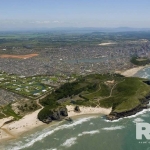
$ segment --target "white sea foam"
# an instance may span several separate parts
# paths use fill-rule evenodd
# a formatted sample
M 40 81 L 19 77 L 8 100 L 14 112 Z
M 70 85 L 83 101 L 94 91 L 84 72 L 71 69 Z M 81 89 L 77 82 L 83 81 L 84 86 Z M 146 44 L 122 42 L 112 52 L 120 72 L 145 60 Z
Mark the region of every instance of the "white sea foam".
M 59 138 L 54 138 L 55 140 L 59 140 Z
M 85 131 L 79 134 L 78 135 L 78 136 L 89 135 L 93 135 L 101 132 L 98 130 L 94 130 L 92 131 Z
M 45 150 L 57 150 L 57 148 L 51 148 L 49 149 L 42 149 Z
M 135 123 L 143 122 L 144 120 L 140 118 L 137 118 L 132 121 Z
M 68 139 L 62 144 L 61 145 L 61 146 L 68 147 L 70 147 L 76 143 L 77 139 L 77 137 L 73 137 Z M 92 135 L 96 134 L 100 132 L 99 130 L 94 130 L 92 131 L 85 131 L 80 134 L 78 134 L 78 137 L 80 137 L 84 135 Z
M 123 119 L 126 118 L 134 118 L 138 116 L 142 115 L 150 111 L 150 107 L 149 109 L 145 109 L 139 112 L 134 115 L 133 115 L 126 117 L 120 118 L 116 120 L 110 121 L 112 120 L 106 120 L 105 118 L 105 122 L 118 122 Z
M 94 125 L 91 121 L 90 125 Z
M 147 114 L 143 114 L 140 116 L 145 117 L 149 117 L 149 115 Z
M 72 137 L 72 138 L 66 140 L 61 146 L 68 147 L 70 147 L 76 143 L 77 138 L 76 137 Z
M 93 118 L 96 118 L 94 117 L 89 117 L 85 118 L 79 119 L 71 124 L 65 124 L 57 127 L 50 131 L 48 131 L 44 133 L 38 134 L 38 135 L 36 134 L 33 136 L 32 137 L 30 140 L 30 142 L 25 143 L 19 142 L 15 143 L 15 146 L 7 149 L 10 150 L 18 150 L 31 146 L 38 141 L 40 141 L 46 137 L 52 134 L 57 131 L 65 129 L 71 128 L 78 125 L 84 123 L 82 122 L 86 122 Z
M 124 118 L 134 118 L 140 115 L 145 114 L 145 113 L 150 111 L 150 107 L 149 109 L 145 109 L 139 112 L 134 115 L 126 117 Z
M 124 118 L 118 118 L 120 119 L 112 120 L 113 121 L 105 119 L 105 122 L 118 122 Z
M 143 76 L 142 74 L 142 78 L 148 78 L 149 77 L 149 73 L 148 75 L 147 71 L 145 71 L 144 74 Z
M 110 127 L 102 128 L 102 130 L 120 130 L 126 127 L 122 126 L 113 126 L 115 127 Z

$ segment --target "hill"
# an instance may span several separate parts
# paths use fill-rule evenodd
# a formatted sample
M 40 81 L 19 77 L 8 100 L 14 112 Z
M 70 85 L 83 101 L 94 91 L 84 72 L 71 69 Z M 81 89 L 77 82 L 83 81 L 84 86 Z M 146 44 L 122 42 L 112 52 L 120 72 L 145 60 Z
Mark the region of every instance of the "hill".
M 97 107 L 95 106 L 100 107 L 108 108 L 112 107 L 111 118 L 115 118 L 120 116 L 117 114 L 125 113 L 129 112 L 137 108 L 138 106 L 138 110 L 139 110 L 145 106 L 145 102 L 147 102 L 147 98 L 150 94 L 150 87 L 146 81 L 147 80 L 139 78 L 131 77 L 125 77 L 121 75 L 117 74 L 92 74 L 83 77 L 81 76 L 75 81 L 70 83 L 66 83 L 58 88 L 45 98 L 40 101 L 41 104 L 45 107 L 45 111 L 43 111 L 39 114 L 38 118 L 42 118 L 41 116 L 47 117 L 48 116 L 48 112 L 51 110 L 55 109 L 63 105 L 64 106 L 71 103 L 71 104 L 88 106 Z M 42 112 L 47 114 L 47 115 L 43 115 Z
M 146 58 L 134 57 L 130 60 L 132 64 L 133 63 L 135 65 L 140 66 L 144 66 L 150 63 L 150 59 Z

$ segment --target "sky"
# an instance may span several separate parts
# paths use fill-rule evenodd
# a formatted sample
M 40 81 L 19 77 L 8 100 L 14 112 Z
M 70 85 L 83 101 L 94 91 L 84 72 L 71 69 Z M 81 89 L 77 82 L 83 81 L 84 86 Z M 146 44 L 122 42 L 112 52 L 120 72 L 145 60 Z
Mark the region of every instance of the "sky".
M 150 0 L 0 0 L 0 30 L 14 29 L 43 28 L 69 27 L 101 27 L 110 28 L 123 27 L 146 28 L 150 28 Z

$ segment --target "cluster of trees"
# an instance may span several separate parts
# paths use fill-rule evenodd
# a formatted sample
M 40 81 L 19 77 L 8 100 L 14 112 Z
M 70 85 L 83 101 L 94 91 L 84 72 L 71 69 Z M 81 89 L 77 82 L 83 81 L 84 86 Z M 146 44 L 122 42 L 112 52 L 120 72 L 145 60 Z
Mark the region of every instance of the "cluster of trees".
M 49 116 L 53 114 L 52 110 L 48 107 L 46 106 L 47 107 L 43 107 L 45 108 L 41 110 L 38 114 L 38 119 L 42 121 L 44 119 L 45 119 Z
M 31 104 L 27 103 L 29 104 L 26 103 L 25 104 L 19 105 L 17 107 L 21 112 L 30 111 L 36 110 L 38 106 L 36 105 L 38 104 L 32 103 L 34 104 L 29 103 Z
M 150 60 L 147 58 L 142 58 L 142 59 L 138 57 L 132 57 L 131 62 L 132 63 L 136 65 L 142 66 L 143 65 L 149 64 L 150 62 Z M 138 59 L 139 59 L 139 60 L 138 61 Z M 140 61 L 140 59 L 141 59 L 141 60 Z
M 56 105 L 56 101 L 63 98 L 71 97 L 73 95 L 77 95 L 81 93 L 83 91 L 87 91 L 91 92 L 95 91 L 98 87 L 98 84 L 96 83 L 92 83 L 92 84 L 87 82 L 83 79 L 80 79 L 72 83 L 66 83 L 60 87 L 60 88 L 53 92 L 45 98 L 41 100 L 41 102 L 44 106 L 48 105 L 50 106 L 54 106 Z

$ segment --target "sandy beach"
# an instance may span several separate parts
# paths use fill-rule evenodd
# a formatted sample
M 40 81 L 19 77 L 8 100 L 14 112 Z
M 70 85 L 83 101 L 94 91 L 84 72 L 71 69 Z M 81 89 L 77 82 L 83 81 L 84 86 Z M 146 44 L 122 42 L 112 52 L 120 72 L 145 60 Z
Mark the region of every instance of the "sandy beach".
M 11 120 L 13 118 L 11 117 L 3 119 L 0 119 L 0 126 L 1 124 L 0 133 L 0 141 L 2 141 L 10 139 L 14 139 L 18 137 L 20 135 L 29 131 L 30 131 L 35 128 L 40 126 L 45 125 L 45 124 L 37 119 L 37 116 L 38 112 L 42 109 L 40 109 L 36 111 L 23 117 L 23 118 L 17 121 L 14 121 L 10 123 L 6 124 L 3 124 L 7 121 Z M 81 115 L 100 114 L 108 115 L 111 111 L 111 108 L 109 109 L 102 108 L 98 107 L 94 108 L 92 107 L 88 107 L 80 106 L 80 108 L 81 112 L 74 112 L 74 107 L 76 106 L 69 105 L 68 107 L 67 105 L 68 113 L 68 117 L 72 117 Z
M 118 73 L 127 77 L 130 77 L 134 75 L 139 71 L 144 68 L 148 66 L 140 66 L 138 67 L 132 68 L 125 71 L 116 71 L 116 73 Z
M 114 43 L 108 42 L 110 43 L 102 43 L 97 45 L 102 46 L 103 46 L 116 44 L 118 43 Z
M 12 117 L 1 119 L 0 120 L 0 142 L 7 139 L 13 139 L 18 137 L 22 134 L 32 130 L 33 129 L 40 126 L 45 125 L 45 124 L 37 119 L 38 112 L 42 109 L 40 109 L 36 111 L 23 117 L 23 118 L 17 121 L 14 121 L 6 124 L 4 123 L 10 121 L 14 118 Z M 90 115 L 99 114 L 108 115 L 111 111 L 113 109 L 109 108 L 109 109 L 98 107 L 90 107 L 80 106 L 80 108 L 81 112 L 75 112 L 74 109 L 75 106 L 71 105 L 67 105 L 68 113 L 68 117 L 72 117 L 82 115 Z M 119 73 L 127 77 L 133 76 L 136 73 L 140 70 L 148 66 L 139 66 L 141 67 L 137 67 L 124 71 L 116 71 L 116 73 Z
M 42 125 L 43 125 L 43 123 L 37 119 L 37 116 L 38 112 L 42 109 L 40 109 L 36 111 L 23 117 L 23 118 L 17 121 L 14 121 L 10 123 L 3 125 L 0 129 L 0 141 L 6 139 L 11 139 L 15 138 L 21 134 L 31 130 Z M 7 119 L 7 121 L 13 118 L 8 117 L 10 118 L 5 118 L 6 121 Z M 1 125 L 3 121 L 4 124 L 4 120 L 0 119 L 0 120 Z
M 95 107 L 90 107 L 80 106 L 80 108 L 81 112 L 75 112 L 74 109 L 75 106 L 69 105 L 67 105 L 68 113 L 68 117 L 71 117 L 80 115 L 84 115 L 88 114 L 86 115 L 91 114 L 101 114 L 108 115 L 111 111 L 112 109 L 111 108 L 107 109 L 105 108 L 97 107 L 93 108 Z

